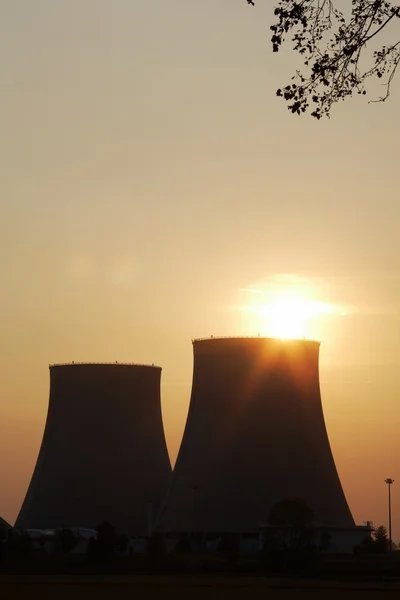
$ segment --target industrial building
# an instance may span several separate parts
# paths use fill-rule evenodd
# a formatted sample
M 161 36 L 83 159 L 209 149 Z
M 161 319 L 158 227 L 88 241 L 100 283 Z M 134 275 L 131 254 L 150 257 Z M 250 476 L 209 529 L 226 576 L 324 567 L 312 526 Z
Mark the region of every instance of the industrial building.
M 129 364 L 73 364 L 50 365 L 50 395 L 47 418 L 43 439 L 33 476 L 15 526 L 19 529 L 95 528 L 103 521 L 109 521 L 118 532 L 136 536 L 147 536 L 151 525 L 171 476 L 171 469 L 162 422 L 160 398 L 161 367 Z
M 312 509 L 316 526 L 323 530 L 344 532 L 353 545 L 366 535 L 364 527 L 358 534 L 338 476 L 329 442 L 322 408 L 319 379 L 319 343 L 307 340 L 287 340 L 258 337 L 254 338 L 220 338 L 198 339 L 193 342 L 194 364 L 192 390 L 186 426 L 168 493 L 157 523 L 157 530 L 171 535 L 186 532 L 207 535 L 214 540 L 216 534 L 228 533 L 255 536 L 267 525 L 271 507 L 284 499 L 299 499 Z

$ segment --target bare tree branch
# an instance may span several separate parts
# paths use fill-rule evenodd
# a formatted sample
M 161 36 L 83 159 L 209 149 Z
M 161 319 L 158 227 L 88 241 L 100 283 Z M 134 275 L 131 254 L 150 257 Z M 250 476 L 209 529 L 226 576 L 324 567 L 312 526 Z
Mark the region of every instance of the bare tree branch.
M 274 12 L 277 21 L 271 26 L 272 34 L 271 40 L 274 53 L 278 51 L 289 36 L 294 48 L 302 57 L 307 71 L 306 75 L 297 70 L 290 84 L 276 91 L 278 95 L 288 102 L 288 108 L 291 112 L 299 114 L 311 111 L 311 115 L 318 119 L 324 116 L 329 116 L 333 104 L 355 94 L 366 95 L 365 83 L 368 78 L 375 77 L 379 79 L 385 77 L 385 95 L 374 101 L 379 102 L 387 99 L 390 93 L 390 88 L 400 61 L 400 39 L 392 44 L 373 51 L 371 60 L 373 64 L 368 67 L 361 66 L 365 58 L 367 44 L 376 39 L 391 22 L 400 16 L 400 5 L 394 5 L 390 0 L 352 0 L 350 16 L 346 19 L 343 13 L 336 8 L 334 0 L 279 0 Z M 247 4 L 255 5 L 254 0 L 247 0 Z

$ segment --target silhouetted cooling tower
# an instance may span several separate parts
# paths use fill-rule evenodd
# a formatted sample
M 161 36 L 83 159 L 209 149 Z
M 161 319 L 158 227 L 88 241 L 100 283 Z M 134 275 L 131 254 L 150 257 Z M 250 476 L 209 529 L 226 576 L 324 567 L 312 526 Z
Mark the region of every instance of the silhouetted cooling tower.
M 160 399 L 160 387 L 161 367 L 119 364 L 71 364 L 50 366 L 50 398 L 46 426 L 38 459 L 26 497 L 14 527 L 26 529 L 31 528 L 83 527 L 94 528 L 105 519 L 120 532 L 136 535 L 147 535 L 149 505 L 153 503 L 155 512 L 168 486 L 171 470 L 162 423 Z
M 332 455 L 325 426 L 320 395 L 318 361 L 320 343 L 309 341 L 258 338 L 216 338 L 194 341 L 194 372 L 191 398 L 186 426 L 167 498 L 156 527 L 163 532 L 254 532 L 267 521 L 271 506 L 284 499 L 302 499 L 314 512 L 316 521 L 326 527 L 354 527 L 354 522 L 343 492 Z
M 0 518 L 0 533 L 6 532 L 7 531 L 12 528 L 1 516 Z

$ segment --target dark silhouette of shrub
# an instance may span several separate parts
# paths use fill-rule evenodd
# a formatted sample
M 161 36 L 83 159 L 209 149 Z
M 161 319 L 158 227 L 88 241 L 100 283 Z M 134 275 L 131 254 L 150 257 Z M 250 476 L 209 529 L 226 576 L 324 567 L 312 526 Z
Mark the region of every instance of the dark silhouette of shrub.
M 113 526 L 108 522 L 104 520 L 97 528 L 97 532 L 98 534 L 97 539 L 91 538 L 88 543 L 87 554 L 88 558 L 94 562 L 105 563 L 109 563 L 113 560 L 117 544 L 117 537 Z
M 163 563 L 165 559 L 166 553 L 165 543 L 163 534 L 159 532 L 154 532 L 148 540 L 147 549 L 147 553 L 149 561 L 149 565 L 153 568 L 159 568 Z
M 376 549 L 375 543 L 374 539 L 370 536 L 366 536 L 362 541 L 362 542 L 356 545 L 353 550 L 353 554 L 356 556 L 363 556 L 375 553 Z
M 64 554 L 68 554 L 78 545 L 79 539 L 70 529 L 64 528 L 57 533 L 55 540 L 55 550 Z
M 176 554 L 184 556 L 191 554 L 192 548 L 190 537 L 188 533 L 181 533 L 179 537 L 178 541 L 174 549 L 174 554 Z
M 220 541 L 219 546 L 219 552 L 226 560 L 229 567 L 234 568 L 236 567 L 240 549 L 240 540 L 239 536 L 231 533 L 229 534 L 223 534 Z
M 324 532 L 320 535 L 319 544 L 319 551 L 324 552 L 325 552 L 329 549 L 331 545 L 331 541 L 332 537 L 331 534 L 327 533 L 328 532 Z
M 385 527 L 381 525 L 374 530 L 372 536 L 373 534 L 374 541 L 375 553 L 379 554 L 383 554 L 389 550 L 389 541 L 387 531 Z
M 6 538 L 4 546 L 4 553 L 7 558 L 11 560 L 17 560 L 21 558 L 25 559 L 30 557 L 32 552 L 32 542 L 30 537 L 24 532 L 18 533 L 11 529 L 6 532 Z
M 128 548 L 129 542 L 129 538 L 127 535 L 123 534 L 123 535 L 118 536 L 116 542 L 116 550 L 117 552 L 122 554 L 126 553 Z
M 268 569 L 276 571 L 282 571 L 302 570 L 310 568 L 318 555 L 318 547 L 315 542 L 315 530 L 313 526 L 314 513 L 302 500 L 292 499 L 285 499 L 272 506 L 269 517 L 269 527 L 264 530 L 264 542 L 261 555 L 264 566 Z

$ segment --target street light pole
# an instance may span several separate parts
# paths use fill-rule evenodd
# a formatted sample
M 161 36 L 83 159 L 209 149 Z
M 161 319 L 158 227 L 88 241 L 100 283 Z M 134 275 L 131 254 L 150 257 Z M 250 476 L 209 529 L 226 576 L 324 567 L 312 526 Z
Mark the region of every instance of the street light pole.
M 391 516 L 391 486 L 394 482 L 394 480 L 390 478 L 386 478 L 388 479 L 385 479 L 385 482 L 388 486 L 388 505 L 389 525 L 389 552 L 393 551 L 392 550 L 392 537 Z

